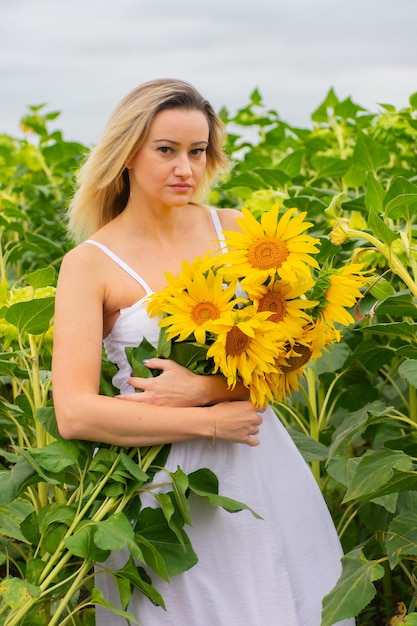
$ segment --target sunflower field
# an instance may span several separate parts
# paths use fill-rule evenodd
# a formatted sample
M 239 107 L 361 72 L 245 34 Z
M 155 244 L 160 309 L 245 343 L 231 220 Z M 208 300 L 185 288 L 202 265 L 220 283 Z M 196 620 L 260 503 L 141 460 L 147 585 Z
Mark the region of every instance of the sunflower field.
M 265 240 L 271 240 L 271 215 L 281 217 L 280 233 L 293 243 L 297 267 L 321 267 L 313 286 L 306 273 L 303 286 L 291 284 L 291 267 L 283 264 L 280 286 L 269 290 L 250 282 L 246 287 L 272 334 L 280 342 L 281 378 L 268 378 L 268 387 L 263 387 L 262 368 L 256 371 L 256 392 L 273 399 L 275 411 L 309 464 L 327 502 L 344 548 L 343 569 L 337 585 L 323 600 L 322 626 L 329 626 L 354 615 L 358 625 L 417 623 L 417 92 L 403 110 L 383 103 L 373 113 L 348 98 L 340 100 L 332 88 L 311 116 L 310 128 L 298 128 L 264 105 L 261 94 L 255 89 L 244 107 L 235 112 L 219 111 L 229 131 L 227 148 L 235 167 L 210 194 L 209 205 L 241 208 L 247 222 L 246 238 L 261 228 Z M 194 565 L 197 559 L 186 532 L 189 519 L 188 496 L 190 492 L 230 511 L 240 511 L 246 504 L 221 497 L 215 475 L 204 469 L 187 476 L 179 468 L 170 478 L 174 487 L 155 510 L 138 510 L 138 495 L 164 460 L 170 446 L 131 449 L 62 440 L 57 430 L 51 393 L 51 362 L 55 284 L 61 261 L 71 244 L 66 237 L 64 218 L 78 167 L 90 147 L 66 140 L 56 126 L 59 114 L 34 105 L 21 120 L 19 136 L 0 135 L 0 482 L 0 626 L 95 626 L 94 605 L 102 604 L 137 625 L 127 607 L 133 588 L 138 588 L 158 604 L 164 605 L 141 563 L 166 579 Z M 118 585 L 123 609 L 112 607 L 94 586 L 94 572 L 111 552 L 126 547 L 131 556 L 123 568 L 112 573 Z M 113 394 L 113 366 L 103 357 L 101 394 Z M 296 330 L 296 343 L 289 346 L 279 314 L 284 311 Z M 139 367 L 151 346 L 140 346 L 129 355 L 133 368 Z M 221 353 L 211 352 L 227 376 L 234 377 Z M 220 278 L 204 271 L 210 286 L 218 284 Z M 231 251 L 233 264 L 243 262 L 241 254 Z M 226 309 L 230 305 L 219 292 L 218 303 Z M 193 363 L 207 359 L 192 352 Z M 234 277 L 225 275 L 235 293 Z M 326 320 L 328 334 L 316 320 Z M 205 343 L 206 333 L 200 329 L 200 342 Z M 139 519 L 134 530 L 128 520 Z

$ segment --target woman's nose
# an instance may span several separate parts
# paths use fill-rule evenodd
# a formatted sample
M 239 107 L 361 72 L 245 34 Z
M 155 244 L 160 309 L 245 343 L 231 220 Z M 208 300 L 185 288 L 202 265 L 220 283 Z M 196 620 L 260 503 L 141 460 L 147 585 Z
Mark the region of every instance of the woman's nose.
M 188 176 L 192 174 L 192 170 L 188 155 L 179 155 L 174 167 L 174 173 L 179 176 Z

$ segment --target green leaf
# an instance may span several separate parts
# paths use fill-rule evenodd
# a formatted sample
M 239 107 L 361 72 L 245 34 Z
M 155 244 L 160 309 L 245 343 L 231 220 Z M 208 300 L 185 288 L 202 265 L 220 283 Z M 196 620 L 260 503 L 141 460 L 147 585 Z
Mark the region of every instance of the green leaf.
M 56 502 L 52 502 L 52 503 L 42 508 L 39 512 L 38 520 L 39 530 L 43 533 L 47 533 L 50 526 L 59 523 L 69 527 L 72 523 L 77 512 L 75 505 L 64 504 L 60 504 Z
M 106 560 L 110 554 L 110 550 L 101 550 L 95 543 L 94 538 L 97 526 L 96 524 L 88 520 L 80 525 L 72 536 L 64 538 L 64 543 L 71 554 L 92 562 L 96 561 L 101 562 Z
M 370 423 L 378 422 L 379 418 L 387 413 L 391 409 L 382 403 L 378 401 L 366 405 L 357 411 L 345 415 L 341 423 L 334 432 L 331 444 L 329 450 L 329 460 L 337 455 L 343 454 L 347 447 L 351 445 L 353 439 L 364 431 Z
M 12 304 L 6 313 L 5 317 L 7 321 L 16 327 L 20 333 L 26 332 L 34 335 L 41 334 L 49 329 L 54 310 L 54 297 L 47 297 L 24 302 L 19 302 Z
M 313 112 L 311 116 L 312 121 L 320 123 L 329 121 L 329 113 L 334 110 L 339 103 L 339 99 L 337 97 L 333 88 L 330 88 L 324 100 Z
M 246 188 L 245 187 L 255 191 L 262 187 L 261 179 L 257 176 L 253 174 L 249 173 L 244 173 L 240 174 L 234 175 L 229 180 L 222 183 L 222 189 Z
M 135 534 L 131 524 L 124 513 L 120 512 L 111 516 L 107 519 L 96 524 L 96 531 L 94 535 L 94 541 L 97 547 L 103 550 L 116 551 L 121 550 L 126 546 L 133 556 L 143 561 L 143 557 L 140 549 L 135 542 Z
M 152 586 L 150 577 L 144 569 L 143 567 L 137 565 L 131 556 L 124 567 L 118 570 L 113 574 L 118 586 L 120 596 L 123 600 L 123 606 L 128 606 L 131 596 L 130 588 L 135 587 L 142 593 L 149 597 L 154 604 L 165 608 L 163 599 L 156 589 Z M 129 586 L 125 585 L 128 580 Z
M 56 272 L 55 268 L 51 267 L 47 267 L 45 268 L 41 268 L 29 274 L 26 279 L 26 282 L 35 289 L 40 288 L 46 287 L 55 284 L 56 278 Z
M 141 535 L 135 533 L 135 540 L 137 544 L 140 548 L 142 552 L 143 556 L 143 561 L 157 573 L 161 577 L 168 582 L 169 578 L 165 562 L 161 555 L 155 547 Z
M 168 338 L 165 328 L 161 328 L 159 333 L 157 351 L 156 356 L 163 358 L 169 358 L 171 351 L 172 340 Z
M 26 485 L 33 481 L 32 479 L 36 480 L 34 468 L 24 459 L 19 459 L 11 469 L 7 471 L 0 471 L 0 481 L 1 485 L 0 494 L 0 505 L 4 505 L 13 501 L 20 493 Z
M 375 171 L 390 162 L 390 155 L 387 149 L 362 131 L 358 129 L 357 139 L 352 158 L 353 165 L 363 170 L 376 172 Z
M 114 614 L 119 616 L 125 619 L 127 623 L 132 622 L 140 626 L 140 624 L 132 613 L 125 611 L 121 610 L 104 598 L 102 593 L 98 588 L 93 588 L 92 593 L 92 603 L 95 605 L 101 606 L 105 608 Z
M 393 232 L 389 226 L 385 224 L 385 223 L 378 214 L 376 210 L 373 206 L 370 206 L 369 210 L 367 223 L 373 234 L 378 238 L 388 245 L 400 237 L 400 233 L 396 232 Z
M 41 591 L 37 586 L 20 579 L 11 577 L 9 578 L 4 578 L 0 583 L 0 596 L 3 600 L 5 604 L 13 609 L 17 609 L 29 599 L 32 598 L 39 598 Z
M 328 451 L 326 446 L 321 443 L 314 440 L 313 438 L 294 428 L 287 428 L 288 431 L 292 439 L 306 462 L 309 463 L 314 460 L 323 461 L 327 461 Z
M 144 364 L 143 361 L 157 356 L 157 351 L 144 337 L 140 344 L 136 348 L 126 347 L 125 350 L 128 360 L 132 368 L 133 377 L 134 376 L 145 378 L 151 378 L 153 375 L 153 371 Z
M 172 576 L 187 570 L 197 563 L 198 559 L 185 532 L 183 530 L 181 543 L 175 533 L 170 529 L 161 509 L 144 508 L 140 513 L 136 527 L 136 531 L 144 537 L 162 556 L 166 564 L 168 576 Z
M 174 532 L 180 544 L 183 545 L 183 532 L 184 520 L 182 516 L 175 515 L 176 511 L 174 504 L 173 492 L 168 493 L 161 493 L 153 494 L 160 507 L 171 531 Z
M 253 516 L 259 519 L 263 518 L 255 512 L 255 511 L 245 504 L 231 498 L 219 495 L 218 494 L 218 480 L 211 470 L 205 468 L 196 471 L 188 475 L 190 491 L 203 498 L 212 506 L 220 506 L 227 511 L 231 513 L 247 510 L 251 512 Z
M 408 220 L 413 215 L 417 202 L 417 186 L 404 177 L 398 176 L 392 183 L 385 196 L 383 204 L 386 216 L 392 219 L 403 219 Z
M 383 200 L 385 195 L 385 191 L 383 187 L 379 181 L 376 177 L 372 172 L 368 172 L 366 180 L 365 204 L 368 212 L 372 206 L 377 213 L 381 213 L 383 210 Z
M 76 464 L 78 460 L 80 452 L 77 444 L 73 441 L 58 440 L 49 444 L 44 448 L 33 448 L 31 451 L 32 457 L 34 458 L 41 468 L 48 472 L 57 473 L 62 471 Z
M 405 322 L 393 322 L 391 323 L 377 324 L 370 326 L 363 326 L 361 329 L 362 332 L 383 335 L 393 338 L 400 338 L 414 342 L 417 335 L 417 323 L 413 324 Z
M 149 476 L 140 468 L 138 464 L 133 461 L 122 449 L 120 452 L 120 458 L 122 463 L 124 467 L 129 473 L 133 477 L 140 483 L 143 484 L 149 480 Z
M 382 449 L 377 451 L 371 450 L 366 452 L 360 459 L 356 467 L 356 471 L 348 487 L 345 497 L 343 501 L 346 502 L 356 499 L 363 499 L 366 495 L 367 499 L 372 499 L 378 491 L 380 487 L 386 487 L 394 474 L 394 469 L 402 471 L 408 471 L 413 467 L 412 459 L 402 451 L 398 451 L 386 449 Z
M 343 177 L 347 172 L 351 165 L 350 160 L 320 155 L 312 157 L 312 166 L 317 170 L 314 178 L 317 180 L 323 178 L 330 178 L 337 179 Z
M 416 512 L 402 511 L 391 521 L 386 534 L 385 545 L 391 569 L 395 567 L 401 559 L 411 556 L 417 556 L 417 516 Z
M 20 526 L 24 520 L 33 510 L 33 505 L 28 501 L 19 498 L 0 508 L 0 535 L 21 541 L 26 543 L 26 538 L 22 533 Z
M 410 95 L 409 100 L 409 101 L 411 108 L 416 109 L 417 109 L 417 91 Z
M 370 602 L 377 592 L 372 582 L 381 579 L 384 575 L 384 568 L 375 562 L 367 560 L 360 549 L 356 549 L 342 557 L 342 573 L 334 589 L 324 597 L 323 602 L 322 622 L 320 626 L 331 626 L 337 622 L 358 615 Z
M 376 310 L 378 315 L 382 314 L 385 315 L 389 315 L 400 318 L 409 317 L 417 321 L 417 307 L 410 294 L 396 293 L 387 297 L 383 302 L 379 303 Z
M 55 439 L 61 439 L 58 429 L 55 413 L 54 407 L 49 406 L 47 407 L 42 407 L 38 408 L 36 412 L 36 416 L 40 423 L 47 432 Z
M 288 176 L 292 179 L 299 175 L 302 167 L 305 156 L 305 152 L 304 148 L 299 150 L 295 150 L 282 159 L 277 165 L 277 169 L 281 170 Z
M 282 188 L 286 186 L 291 179 L 288 174 L 280 169 L 276 168 L 255 168 L 252 170 L 263 182 L 265 187 L 268 188 L 269 187 L 274 189 L 278 188 Z
M 377 372 L 392 359 L 393 354 L 393 350 L 388 347 L 382 345 L 378 345 L 375 341 L 365 340 L 358 344 L 351 356 L 346 360 L 345 365 L 347 366 L 356 362 L 360 364 L 362 368 L 368 372 Z
M 190 506 L 186 495 L 189 485 L 188 477 L 179 466 L 175 472 L 169 472 L 172 482 L 175 501 L 181 516 L 185 523 L 190 525 L 192 524 L 190 516 Z
M 405 361 L 399 365 L 398 369 L 399 375 L 403 378 L 411 385 L 417 390 L 417 360 L 413 360 L 409 360 Z

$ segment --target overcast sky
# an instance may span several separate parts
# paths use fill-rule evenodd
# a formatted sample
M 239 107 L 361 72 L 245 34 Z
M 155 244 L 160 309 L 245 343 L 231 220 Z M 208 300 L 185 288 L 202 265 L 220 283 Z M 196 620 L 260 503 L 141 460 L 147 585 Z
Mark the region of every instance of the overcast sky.
M 408 97 L 417 90 L 417 0 L 0 0 L 0 132 L 16 135 L 19 120 L 30 104 L 47 103 L 48 110 L 59 110 L 63 113 L 54 126 L 63 129 L 66 138 L 89 144 L 96 141 L 112 109 L 128 91 L 143 81 L 159 77 L 175 77 L 191 81 L 218 110 L 224 105 L 232 112 L 247 103 L 254 87 L 259 89 L 267 106 L 278 111 L 282 119 L 292 124 L 310 126 L 310 115 L 333 86 L 340 100 L 350 95 L 354 101 L 376 112 L 380 102 L 400 107 L 408 106 Z

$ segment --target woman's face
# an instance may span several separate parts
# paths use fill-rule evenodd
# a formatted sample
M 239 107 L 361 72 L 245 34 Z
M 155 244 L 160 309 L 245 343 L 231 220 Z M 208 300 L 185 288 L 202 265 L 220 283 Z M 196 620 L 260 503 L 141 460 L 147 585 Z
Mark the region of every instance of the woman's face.
M 147 139 L 129 163 L 131 196 L 134 202 L 146 203 L 156 207 L 169 207 L 182 206 L 191 201 L 199 186 L 206 166 L 206 153 L 208 145 L 209 129 L 206 117 L 201 111 L 184 109 L 168 109 L 160 112 L 156 115 L 151 126 Z

